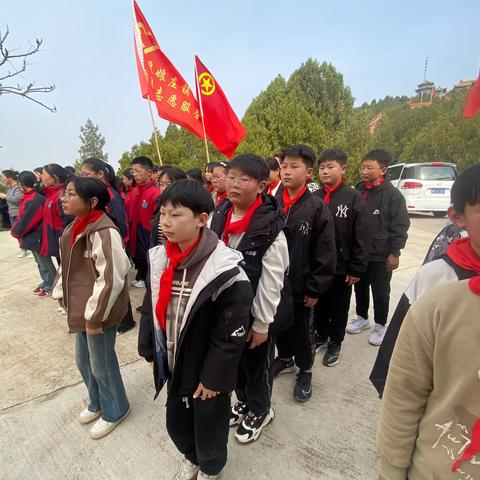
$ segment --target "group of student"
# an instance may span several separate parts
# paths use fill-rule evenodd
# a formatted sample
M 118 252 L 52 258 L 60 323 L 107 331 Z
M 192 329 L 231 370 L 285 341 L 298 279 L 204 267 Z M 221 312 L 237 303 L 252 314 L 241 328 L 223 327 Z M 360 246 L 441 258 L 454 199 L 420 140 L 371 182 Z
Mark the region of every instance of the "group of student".
M 127 284 L 131 260 L 137 269 L 134 287 L 146 287 L 141 313 L 138 347 L 140 355 L 152 364 L 156 396 L 167 383 L 166 423 L 168 434 L 184 457 L 175 479 L 217 478 L 227 461 L 228 428 L 235 427 L 235 438 L 242 444 L 256 440 L 275 415 L 271 405 L 273 379 L 281 373 L 297 372 L 292 396 L 303 403 L 312 397 L 312 370 L 316 354 L 324 347 L 323 365 L 332 366 L 338 363 L 346 330 L 353 334 L 370 329 L 369 343 L 380 346 L 385 335 L 392 271 L 398 268 L 400 253 L 406 243 L 409 220 L 403 196 L 389 182 L 385 174 L 392 157 L 382 149 L 366 153 L 360 171 L 363 180 L 354 189 L 346 184 L 347 155 L 339 149 L 323 151 L 318 159 L 310 147 L 297 144 L 266 160 L 254 154 L 239 155 L 230 162 L 207 164 L 204 181 L 200 171 L 186 173 L 171 166 L 157 171 L 148 157 L 136 157 L 131 163 L 131 172 L 125 172 L 125 185 L 131 186 L 124 196 L 113 193 L 108 168 L 100 160 L 88 159 L 81 167 L 82 176 L 64 182 L 60 203 L 61 213 L 74 219 L 59 238 L 60 266 L 53 294 L 66 312 L 70 333 L 76 333 L 76 361 L 88 390 L 90 403 L 79 415 L 79 422 L 86 424 L 97 420 L 90 431 L 91 438 L 101 438 L 113 430 L 131 411 L 115 353 L 115 339 L 119 328 L 132 314 Z M 378 355 L 385 371 L 390 367 L 385 395 L 394 408 L 390 411 L 384 403 L 380 422 L 379 445 L 384 478 L 430 479 L 411 469 L 413 419 L 402 418 L 404 397 L 413 398 L 417 381 L 415 369 L 432 367 L 432 362 L 419 366 L 436 340 L 437 320 L 430 329 L 419 338 L 402 326 L 399 341 L 409 352 Z M 467 206 L 480 204 L 477 191 L 463 194 L 463 205 L 454 207 L 461 216 Z M 351 292 L 355 285 L 357 318 L 347 326 Z M 373 295 L 374 326 L 368 318 L 370 287 Z M 423 406 L 428 402 L 427 387 L 422 383 Z M 311 179 L 317 166 L 321 187 Z M 412 367 L 412 376 L 405 375 L 402 362 Z M 120 214 L 113 204 L 116 200 L 125 207 Z M 463 369 L 472 370 L 466 352 Z M 465 253 L 458 253 L 459 262 L 465 268 Z M 426 458 L 419 453 L 421 473 Z M 231 392 L 235 391 L 237 401 L 231 406 Z M 421 350 L 412 352 L 412 342 Z M 479 273 L 476 263 L 470 270 Z M 414 405 L 418 417 L 419 400 Z M 403 443 L 399 449 L 397 434 Z M 478 336 L 468 340 L 473 345 Z

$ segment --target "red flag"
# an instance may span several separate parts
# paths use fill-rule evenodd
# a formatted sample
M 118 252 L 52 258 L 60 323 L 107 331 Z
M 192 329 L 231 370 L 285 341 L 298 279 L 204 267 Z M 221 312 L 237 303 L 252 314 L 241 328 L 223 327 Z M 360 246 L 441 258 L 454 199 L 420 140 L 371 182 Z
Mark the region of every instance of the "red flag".
M 160 48 L 150 27 L 135 1 L 134 2 L 135 24 L 135 48 L 137 65 L 142 94 L 142 97 L 155 102 L 159 116 L 189 130 L 203 140 L 204 138 L 199 106 L 189 86 Z
M 247 133 L 240 121 L 231 107 L 224 93 L 209 70 L 205 67 L 197 56 L 195 56 L 197 81 L 196 83 L 197 91 L 197 97 L 201 102 L 202 111 L 205 129 L 207 136 L 222 153 L 229 158 L 233 156 L 239 144 Z
M 466 118 L 473 118 L 477 114 L 480 109 L 480 74 L 478 78 L 473 85 L 468 93 L 463 115 Z

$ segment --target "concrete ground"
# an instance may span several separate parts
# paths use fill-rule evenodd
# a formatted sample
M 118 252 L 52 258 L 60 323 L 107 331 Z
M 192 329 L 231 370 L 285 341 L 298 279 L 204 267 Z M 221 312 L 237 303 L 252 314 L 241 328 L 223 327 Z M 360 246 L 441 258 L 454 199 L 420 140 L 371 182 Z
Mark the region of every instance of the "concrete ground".
M 0 283 L 0 478 L 29 480 L 72 479 L 170 479 L 174 474 L 181 459 L 166 433 L 164 408 L 165 392 L 153 403 L 152 369 L 136 354 L 137 328 L 118 338 L 117 350 L 132 410 L 130 416 L 109 436 L 95 442 L 88 437 L 88 427 L 79 424 L 75 417 L 86 405 L 86 390 L 74 363 L 73 337 L 68 334 L 65 317 L 57 313 L 55 302 L 50 299 L 39 299 L 31 293 L 38 283 L 38 273 L 33 259 L 17 259 L 18 247 L 7 232 L 0 232 L 0 260 L 2 268 Z M 335 368 L 326 368 L 317 360 L 313 376 L 313 398 L 306 404 L 295 403 L 292 394 L 294 377 L 286 374 L 275 381 L 273 399 L 276 418 L 256 443 L 246 446 L 238 444 L 231 433 L 228 463 L 222 476 L 226 479 L 306 479 L 378 479 L 375 437 L 379 401 L 368 379 L 378 349 L 369 345 L 365 334 L 347 335 L 340 363 Z M 403 290 L 422 262 L 428 246 L 445 221 L 428 216 L 412 217 L 408 245 L 401 258 L 400 269 L 394 273 L 391 307 L 394 308 Z M 143 292 L 133 288 L 131 292 L 133 307 L 140 305 Z

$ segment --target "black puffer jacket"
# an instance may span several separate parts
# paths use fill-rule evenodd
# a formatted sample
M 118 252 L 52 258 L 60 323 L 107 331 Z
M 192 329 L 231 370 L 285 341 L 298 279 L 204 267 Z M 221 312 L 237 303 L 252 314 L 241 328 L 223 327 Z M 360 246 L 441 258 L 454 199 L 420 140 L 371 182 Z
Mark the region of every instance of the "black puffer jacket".
M 363 182 L 359 183 L 356 188 L 364 197 L 366 202 L 368 215 L 368 227 L 371 235 L 372 241 L 370 256 L 370 261 L 385 261 L 390 254 L 399 256 L 401 251 L 405 246 L 408 237 L 407 233 L 410 225 L 410 221 L 404 196 L 386 179 L 380 186 L 367 191 Z

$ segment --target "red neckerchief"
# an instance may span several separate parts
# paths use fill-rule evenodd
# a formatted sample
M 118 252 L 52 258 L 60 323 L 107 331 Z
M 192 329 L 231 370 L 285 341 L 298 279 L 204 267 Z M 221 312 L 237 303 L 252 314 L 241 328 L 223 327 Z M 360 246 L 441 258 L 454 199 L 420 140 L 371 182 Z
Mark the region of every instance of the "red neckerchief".
M 243 233 L 247 231 L 252 218 L 256 210 L 261 206 L 262 202 L 262 196 L 258 195 L 256 200 L 251 206 L 245 215 L 239 220 L 232 223 L 231 222 L 234 207 L 232 206 L 229 210 L 227 214 L 226 221 L 223 234 L 223 241 L 227 246 L 230 234 L 237 235 Z
M 365 199 L 367 198 L 370 191 L 377 188 L 384 183 L 385 179 L 385 176 L 382 176 L 376 183 L 372 184 L 371 184 L 364 182 L 364 186 L 365 190 L 362 194 Z
M 456 240 L 450 244 L 446 251 L 447 256 L 460 267 L 466 270 L 474 271 L 477 275 L 468 281 L 468 287 L 475 295 L 480 295 L 480 257 L 475 252 L 472 247 L 470 237 Z
M 163 331 L 166 331 L 166 316 L 169 303 L 171 298 L 172 286 L 174 271 L 177 267 L 193 250 L 199 243 L 201 235 L 200 234 L 197 238 L 185 251 L 181 252 L 177 243 L 174 243 L 167 241 L 165 246 L 168 259 L 168 265 L 162 274 L 160 281 L 158 300 L 156 306 L 156 313 L 159 324 Z
M 272 193 L 279 184 L 281 181 L 280 177 L 279 177 L 276 182 L 275 182 L 268 187 L 268 194 L 271 195 L 272 195 Z
M 284 206 L 284 213 L 287 214 L 287 213 L 292 206 L 301 198 L 307 189 L 307 186 L 303 186 L 301 190 L 299 192 L 294 198 L 290 198 L 287 187 L 284 189 L 282 193 L 282 198 Z
M 330 203 L 331 194 L 339 188 L 343 183 L 343 177 L 342 177 L 337 184 L 330 189 L 324 183 L 323 187 L 326 193 L 324 197 L 324 201 L 328 204 Z
M 73 246 L 77 237 L 84 232 L 88 224 L 96 222 L 103 214 L 104 212 L 100 210 L 93 210 L 88 214 L 83 217 L 77 218 L 73 226 L 71 240 L 71 246 Z
M 227 193 L 226 191 L 222 193 L 217 193 L 217 199 L 215 205 L 215 207 L 219 205 L 223 200 L 227 199 Z

